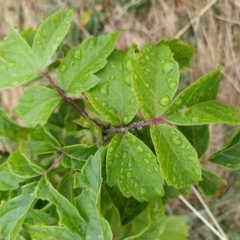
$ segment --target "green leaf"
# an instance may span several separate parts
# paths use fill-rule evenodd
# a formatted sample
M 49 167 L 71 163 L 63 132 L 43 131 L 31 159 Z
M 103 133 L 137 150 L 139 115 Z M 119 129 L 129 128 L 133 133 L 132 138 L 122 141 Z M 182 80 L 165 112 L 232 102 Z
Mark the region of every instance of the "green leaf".
M 87 223 L 85 239 L 101 239 L 108 240 L 112 239 L 112 234 L 110 226 L 108 222 L 101 216 L 100 207 L 100 196 L 102 180 L 101 171 L 102 173 L 102 166 L 103 158 L 105 155 L 106 150 L 102 146 L 95 154 L 95 155 L 90 157 L 84 166 L 81 172 L 75 175 L 75 182 L 74 187 L 81 187 L 82 193 L 76 198 L 76 202 L 79 211 Z
M 173 54 L 170 50 L 168 46 L 162 44 L 158 45 L 149 44 L 140 51 L 138 59 L 132 64 L 133 72 L 133 80 L 134 88 L 139 105 L 142 112 L 144 116 L 148 119 L 153 119 L 162 115 L 171 102 L 175 94 L 178 87 L 180 73 L 178 63 L 174 61 Z
M 59 226 L 52 226 L 34 225 L 27 225 L 25 226 L 30 235 L 32 240 L 40 240 L 38 239 L 51 240 L 61 239 L 68 240 L 79 240 L 84 239 L 78 235 L 71 232 L 67 229 L 63 227 Z
M 108 59 L 107 65 L 100 71 L 96 75 L 102 80 L 96 86 L 86 93 L 89 100 L 96 110 L 100 113 L 112 124 L 116 126 L 120 125 L 122 123 L 126 124 L 130 122 L 136 114 L 138 107 L 137 101 L 134 93 L 132 79 L 131 61 L 135 58 L 135 51 L 134 53 L 135 46 L 131 46 L 127 52 L 127 53 L 120 51 L 115 50 Z
M 12 173 L 7 162 L 4 162 L 4 163 L 0 165 L 0 191 L 5 191 L 18 189 L 19 187 L 19 183 L 20 183 L 26 180 L 26 179 L 15 175 L 15 174 Z
M 39 124 L 42 126 L 46 123 L 49 117 L 52 112 L 60 102 L 61 98 L 57 92 L 48 88 L 40 86 L 38 86 L 25 91 L 24 93 L 19 99 L 18 105 L 16 106 L 15 111 L 18 117 L 24 121 L 27 125 L 34 127 Z
M 6 202 L 2 202 L 0 208 L 0 236 L 1 236 L 6 240 L 10 240 L 15 239 L 19 231 L 22 226 L 22 224 L 28 211 L 35 199 L 34 193 L 35 189 L 36 183 L 32 183 L 23 187 L 23 191 L 21 195 L 10 200 L 10 201 Z
M 151 125 L 151 134 L 157 155 L 161 170 L 168 185 L 172 186 L 178 189 L 187 187 L 192 184 L 196 183 L 201 180 L 201 170 L 200 165 L 197 154 L 195 150 L 182 133 L 176 129 L 170 126 L 163 124 L 159 126 Z
M 116 32 L 118 33 L 109 34 L 99 37 L 90 37 L 84 40 L 79 47 L 71 50 L 64 59 L 61 64 L 58 70 L 58 77 L 57 82 L 59 87 L 60 87 L 66 92 L 68 96 L 73 96 L 80 93 L 84 92 L 90 89 L 96 85 L 100 80 L 93 74 L 95 73 L 106 65 L 107 62 L 106 59 L 110 54 L 114 50 L 116 42 L 120 35 L 120 32 Z
M 27 135 L 31 132 L 31 129 L 29 128 L 22 127 L 18 125 L 14 122 L 11 119 L 7 114 L 4 109 L 0 107 L 0 136 L 3 136 L 13 141 L 25 140 L 27 139 Z
M 11 154 L 7 162 L 11 171 L 12 172 L 16 175 L 23 178 L 30 178 L 38 176 L 44 173 L 45 170 L 35 164 L 31 163 L 29 159 L 23 154 L 19 151 L 18 151 L 11 153 Z
M 209 143 L 209 139 L 210 135 L 208 127 L 208 125 L 196 125 L 194 126 L 177 126 L 178 130 L 180 130 L 188 140 L 198 153 L 198 158 L 200 159 L 206 151 L 208 147 Z
M 107 181 L 110 186 L 113 186 L 117 183 L 124 196 L 128 197 L 133 196 L 140 201 L 149 201 L 157 198 L 163 196 L 164 193 L 163 188 L 163 179 L 157 163 L 157 159 L 150 149 L 141 141 L 130 133 L 131 132 L 126 131 L 124 135 L 120 134 L 116 134 L 110 143 L 108 148 L 107 159 Z
M 63 150 L 67 153 L 62 160 L 62 164 L 67 168 L 72 168 L 77 170 L 81 170 L 87 159 L 96 152 L 98 148 L 97 147 L 96 145 L 89 146 L 83 145 L 71 145 L 73 146 L 69 146 L 63 147 Z
M 188 219 L 186 216 L 170 216 L 166 218 L 166 225 L 164 230 L 159 239 L 164 240 L 170 240 L 168 239 L 175 240 L 186 240 L 188 235 L 188 227 L 186 223 Z
M 45 179 L 41 179 L 37 187 L 36 192 L 36 197 L 42 199 L 42 200 L 46 200 L 52 203 L 56 206 L 58 214 L 59 214 L 59 224 L 64 226 L 74 234 L 77 234 L 82 237 L 84 236 L 85 229 L 86 225 L 84 220 L 73 205 L 57 191 L 56 191 L 48 180 L 44 178 Z
M 192 57 L 195 51 L 194 47 L 193 47 L 189 45 L 180 43 L 177 39 L 173 39 L 169 40 L 163 40 L 157 45 L 162 44 L 169 46 L 169 47 L 171 51 L 174 55 L 174 59 L 178 62 L 180 69 L 186 68 L 189 67 L 189 64 Z
M 53 55 L 63 39 L 65 37 L 69 30 L 70 24 L 71 26 L 73 12 L 73 8 L 68 8 L 70 9 L 62 10 L 52 15 L 42 23 L 40 27 L 38 29 L 34 39 L 33 46 L 32 48 L 35 56 L 35 60 L 39 70 L 43 71 L 45 68 L 49 60 Z
M 240 169 L 240 144 L 240 130 L 237 130 L 235 134 L 229 139 L 222 149 L 219 150 L 214 153 L 210 156 L 209 161 L 214 164 L 220 166 L 235 170 L 238 169 Z
M 38 69 L 35 63 L 35 58 L 31 48 L 27 43 L 15 29 L 7 19 L 7 23 L 10 30 L 10 35 L 0 42 L 0 58 L 4 60 L 5 64 L 0 66 L 0 89 L 14 87 L 23 83 L 31 80 L 35 78 L 39 75 L 38 73 Z
M 37 127 L 33 133 L 29 134 L 29 140 L 27 143 L 27 144 L 32 151 L 37 154 L 42 154 L 55 152 L 60 149 L 61 149 L 61 146 L 59 142 L 53 137 L 49 131 L 48 131 L 43 127 Z
M 218 191 L 220 185 L 225 185 L 227 184 L 225 180 L 220 178 L 217 174 L 207 170 L 203 169 L 202 170 L 202 176 L 203 180 L 198 183 L 197 185 L 203 195 L 203 196 L 208 197 L 212 197 L 216 195 Z
M 70 172 L 68 173 L 66 173 L 66 174 L 61 180 L 59 184 L 57 189 L 59 193 L 72 203 L 73 203 L 73 184 L 74 178 L 72 173 Z

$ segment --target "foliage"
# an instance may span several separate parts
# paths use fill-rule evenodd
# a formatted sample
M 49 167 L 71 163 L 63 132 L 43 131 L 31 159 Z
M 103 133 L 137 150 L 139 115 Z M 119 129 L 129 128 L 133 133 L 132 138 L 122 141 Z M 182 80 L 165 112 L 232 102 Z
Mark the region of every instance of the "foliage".
M 209 137 L 208 124 L 220 124 L 239 125 L 238 109 L 215 101 L 220 81 L 220 68 L 199 79 L 176 96 L 179 82 L 180 70 L 188 66 L 194 51 L 191 46 L 179 43 L 176 39 L 161 41 L 155 44 L 149 44 L 140 50 L 134 43 L 126 52 L 114 49 L 121 32 L 85 39 L 79 46 L 68 51 L 63 60 L 53 57 L 70 27 L 73 9 L 66 9 L 56 13 L 43 22 L 37 31 L 28 31 L 33 42 L 27 42 L 28 30 L 21 34 L 7 21 L 11 34 L 0 42 L 0 57 L 3 63 L 0 67 L 0 89 L 10 88 L 23 84 L 28 88 L 20 98 L 15 110 L 16 114 L 27 126 L 22 127 L 9 118 L 4 109 L 0 109 L 0 137 L 13 141 L 19 147 L 0 160 L 0 236 L 7 240 L 12 239 L 156 239 L 185 239 L 187 235 L 186 217 L 164 216 L 164 206 L 168 198 L 175 197 L 180 193 L 188 195 L 191 184 L 196 184 L 203 194 L 208 197 L 216 195 L 219 185 L 227 183 L 214 173 L 201 168 L 200 159 L 207 149 Z M 209 160 L 214 164 L 233 169 L 239 169 L 239 147 L 240 135 L 238 130 L 223 147 L 211 156 Z

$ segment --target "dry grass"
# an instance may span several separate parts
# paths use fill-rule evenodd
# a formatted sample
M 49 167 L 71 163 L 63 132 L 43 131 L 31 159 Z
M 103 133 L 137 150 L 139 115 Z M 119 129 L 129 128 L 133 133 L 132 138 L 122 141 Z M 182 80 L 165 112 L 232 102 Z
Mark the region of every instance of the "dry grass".
M 82 0 L 78 1 L 70 0 L 66 1 L 60 0 L 51 1 L 43 0 L 39 1 L 31 0 L 13 1 L 15 0 L 0 0 L 0 38 L 4 37 L 8 31 L 4 22 L 4 17 L 6 14 L 17 27 L 21 30 L 37 26 L 42 18 L 67 5 L 75 6 L 76 12 L 74 17 L 75 31 L 81 32 L 81 36 L 86 37 L 90 35 L 92 31 L 86 29 L 79 19 L 84 13 L 88 12 L 93 15 L 97 15 L 99 21 L 95 24 L 102 24 L 103 28 L 100 32 L 112 32 L 123 28 L 125 31 L 118 44 L 119 49 L 125 49 L 135 41 L 141 48 L 148 42 L 156 42 L 163 38 L 172 38 L 176 36 L 183 27 L 190 23 L 190 27 L 178 37 L 181 41 L 194 45 L 196 49 L 196 53 L 191 63 L 191 68 L 185 71 L 184 77 L 181 84 L 186 85 L 194 81 L 200 77 L 216 69 L 219 65 L 223 65 L 223 79 L 218 97 L 219 101 L 229 104 L 235 107 L 240 108 L 240 33 L 240 0 L 218 0 L 213 6 L 209 4 L 214 1 L 200 0 L 154 0 L 148 1 L 138 0 L 124 1 L 128 3 L 122 6 L 119 1 L 102 0 L 102 1 L 91 0 L 87 1 Z M 223 145 L 227 137 L 233 130 L 221 125 L 211 126 L 211 146 L 205 157 Z M 8 109 L 9 113 L 13 115 L 13 108 L 19 96 L 22 92 L 21 86 L 15 89 L 3 91 L 0 96 L 0 101 L 3 106 Z M 217 171 L 231 183 L 234 179 L 229 171 L 210 166 L 204 162 L 203 164 L 207 167 Z M 140 9 L 142 2 L 149 2 L 149 6 Z M 92 32 L 97 34 L 97 27 L 96 25 Z M 230 184 L 227 188 L 231 188 Z

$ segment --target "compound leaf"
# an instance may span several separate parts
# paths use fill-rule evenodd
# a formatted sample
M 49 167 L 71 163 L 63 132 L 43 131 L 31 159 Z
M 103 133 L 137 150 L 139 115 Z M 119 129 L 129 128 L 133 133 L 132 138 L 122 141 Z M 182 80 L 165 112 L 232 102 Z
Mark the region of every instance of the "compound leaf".
M 34 195 L 36 183 L 31 183 L 29 184 L 24 186 L 22 194 L 12 199 L 7 202 L 2 202 L 0 208 L 0 236 L 4 237 L 5 240 L 8 240 L 15 239 L 21 227 L 27 213 L 32 204 L 35 199 Z
M 45 68 L 49 60 L 53 55 L 61 42 L 68 32 L 69 28 L 71 24 L 73 12 L 73 8 L 68 8 L 70 9 L 62 10 L 52 15 L 41 24 L 36 33 L 35 36 L 32 48 L 35 56 L 35 60 L 36 64 L 37 65 L 39 70 L 43 71 Z
M 132 63 L 133 75 L 133 82 L 134 88 L 139 105 L 142 112 L 144 116 L 148 119 L 153 119 L 160 116 L 164 112 L 171 102 L 175 94 L 178 87 L 180 73 L 178 63 L 174 61 L 173 54 L 168 46 L 161 44 L 157 45 L 149 44 L 141 50 L 138 59 Z
M 201 158 L 206 151 L 208 147 L 210 134 L 209 131 L 208 125 L 195 125 L 191 126 L 177 126 L 178 130 L 180 130 L 192 145 L 195 149 L 198 154 L 198 158 Z
M 100 71 L 96 75 L 102 80 L 96 86 L 86 93 L 89 100 L 96 110 L 100 113 L 112 124 L 116 126 L 122 123 L 127 124 L 132 120 L 136 113 L 138 108 L 137 101 L 134 93 L 132 79 L 131 61 L 135 58 L 135 51 L 134 53 L 135 45 L 129 48 L 127 53 L 115 50 L 108 59 L 107 65 Z
M 84 40 L 79 47 L 71 50 L 64 59 L 61 64 L 58 70 L 58 85 L 66 92 L 68 96 L 73 96 L 80 93 L 84 92 L 90 89 L 96 85 L 100 80 L 94 73 L 95 73 L 106 65 L 107 62 L 106 59 L 111 53 L 115 49 L 115 44 L 120 35 L 118 31 L 117 33 L 109 34 L 103 36 L 97 37 L 90 37 Z
M 39 124 L 42 126 L 46 123 L 49 117 L 52 112 L 60 102 L 61 98 L 57 92 L 48 88 L 42 86 L 38 86 L 25 91 L 24 93 L 20 98 L 18 104 L 15 109 L 15 111 L 19 118 L 23 120 L 27 125 L 34 127 Z
M 59 214 L 59 224 L 64 226 L 74 234 L 76 234 L 82 237 L 84 236 L 85 229 L 86 225 L 84 220 L 78 212 L 77 210 L 70 202 L 54 189 L 50 182 L 45 178 L 41 179 L 37 187 L 36 192 L 36 197 L 42 199 L 42 200 L 46 200 L 52 203 L 56 206 L 58 214 Z
M 238 130 L 227 142 L 222 149 L 219 150 L 214 153 L 210 156 L 209 161 L 214 164 L 220 166 L 235 170 L 240 168 L 240 130 Z
M 163 124 L 159 126 L 151 125 L 151 134 L 157 155 L 161 170 L 168 185 L 172 186 L 178 189 L 187 187 L 192 184 L 196 183 L 201 180 L 201 170 L 200 165 L 197 154 L 195 150 L 182 133 L 176 129 L 170 126 Z
M 100 209 L 100 196 L 102 181 L 102 175 L 101 177 L 103 157 L 105 156 L 106 150 L 102 147 L 95 153 L 95 155 L 90 157 L 84 166 L 81 173 L 77 173 L 75 176 L 75 180 L 74 187 L 81 187 L 82 193 L 76 199 L 76 203 L 78 207 L 79 211 L 87 223 L 86 232 L 86 239 L 101 239 L 108 240 L 112 239 L 112 234 L 110 226 L 108 222 L 101 216 Z
M 205 169 L 202 169 L 202 178 L 203 180 L 199 182 L 198 183 L 197 185 L 203 195 L 203 196 L 208 197 L 212 197 L 216 195 L 218 191 L 220 185 L 226 185 L 226 181 L 225 180 L 220 178 L 217 174 L 212 172 Z
M 107 182 L 111 187 L 117 183 L 124 196 L 128 197 L 133 196 L 140 201 L 149 201 L 160 197 L 164 194 L 163 187 L 163 179 L 155 156 L 149 148 L 140 140 L 131 134 L 130 132 L 126 131 L 124 135 L 120 134 L 116 134 L 110 143 L 108 148 L 107 159 L 107 165 L 106 169 L 107 173 Z

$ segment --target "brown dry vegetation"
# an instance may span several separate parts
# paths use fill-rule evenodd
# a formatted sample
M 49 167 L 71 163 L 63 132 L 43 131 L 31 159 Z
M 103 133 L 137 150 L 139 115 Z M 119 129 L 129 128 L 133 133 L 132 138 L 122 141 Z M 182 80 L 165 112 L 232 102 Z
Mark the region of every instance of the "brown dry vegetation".
M 0 0 L 0 39 L 2 39 L 8 32 L 4 19 L 6 15 L 14 25 L 18 26 L 20 30 L 38 26 L 42 19 L 59 9 L 68 6 L 74 6 L 76 9 L 74 19 L 74 25 L 73 30 L 77 32 L 83 38 L 93 34 L 112 32 L 121 29 L 126 30 L 123 34 L 118 44 L 118 48 L 125 49 L 134 42 L 141 47 L 148 42 L 156 42 L 163 38 L 170 38 L 177 37 L 182 41 L 192 45 L 196 48 L 196 52 L 192 60 L 190 69 L 185 71 L 181 81 L 183 87 L 211 71 L 215 70 L 219 65 L 223 66 L 222 74 L 223 78 L 220 91 L 218 95 L 218 100 L 240 109 L 240 0 L 201 0 L 153 0 L 149 1 L 133 0 L 129 1 L 105 0 L 100 1 L 94 0 L 81 0 L 77 1 L 71 0 L 66 1 L 60 0 L 46 1 L 24 0 L 20 1 L 12 0 Z M 223 204 L 219 199 L 215 200 L 214 204 L 219 203 L 224 210 L 221 212 L 217 206 L 215 213 L 220 218 L 224 211 L 230 211 L 227 216 L 222 217 L 221 221 L 224 222 L 224 217 L 231 218 L 236 223 L 228 226 L 235 228 L 240 227 L 239 222 L 240 211 L 237 203 L 238 195 L 232 199 L 224 199 L 227 204 Z M 228 136 L 233 130 L 221 125 L 216 126 L 211 126 L 211 146 L 206 156 L 222 146 Z M 13 108 L 19 96 L 22 92 L 21 86 L 17 88 L 3 91 L 0 96 L 0 102 L 13 116 Z M 215 170 L 228 181 L 228 186 L 223 194 L 226 194 L 233 186 L 235 179 L 231 172 L 211 166 L 203 162 L 206 167 Z M 83 18 L 84 14 L 87 15 L 97 16 L 95 23 L 90 30 L 85 25 Z M 200 236 L 200 232 L 203 232 L 200 227 L 199 234 L 193 233 L 189 239 L 212 239 L 208 234 Z M 236 229 L 225 229 L 225 231 L 236 231 Z M 175 210 L 178 205 L 174 205 L 172 210 Z M 185 31 L 182 30 L 186 27 Z

